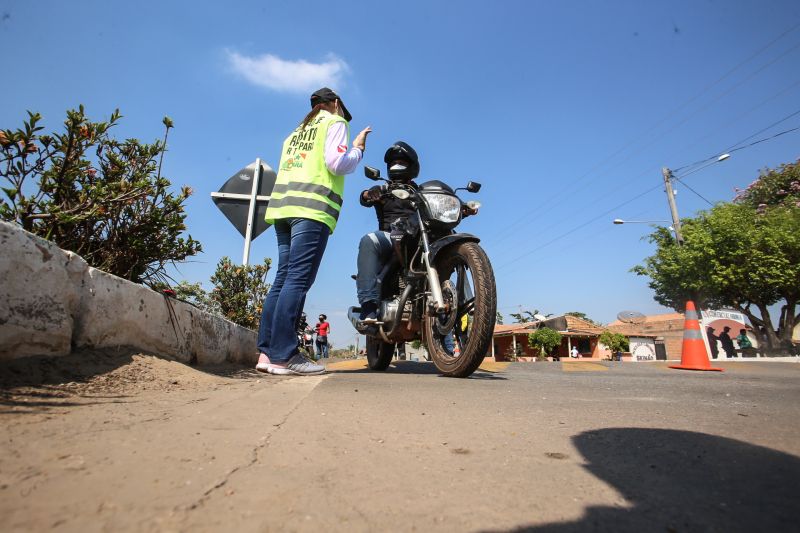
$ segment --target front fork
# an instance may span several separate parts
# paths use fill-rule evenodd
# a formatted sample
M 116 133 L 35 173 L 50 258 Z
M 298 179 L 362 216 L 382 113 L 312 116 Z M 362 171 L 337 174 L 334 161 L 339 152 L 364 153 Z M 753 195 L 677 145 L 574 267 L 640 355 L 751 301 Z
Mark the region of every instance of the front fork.
M 423 245 L 423 253 L 422 255 L 423 263 L 426 269 L 431 295 L 433 306 L 436 313 L 442 313 L 446 311 L 446 307 L 444 301 L 439 278 L 438 273 L 431 261 L 429 244 L 426 230 L 421 215 L 417 212 L 418 219 L 420 227 Z

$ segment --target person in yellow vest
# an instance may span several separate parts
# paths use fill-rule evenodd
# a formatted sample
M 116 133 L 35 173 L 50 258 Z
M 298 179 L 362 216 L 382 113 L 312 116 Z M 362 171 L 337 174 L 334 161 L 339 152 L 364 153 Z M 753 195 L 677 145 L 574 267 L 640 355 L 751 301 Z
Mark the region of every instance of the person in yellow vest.
M 363 157 L 370 126 L 361 131 L 349 146 L 349 122 L 352 117 L 339 96 L 327 86 L 311 94 L 311 110 L 296 129 L 284 141 L 277 177 L 265 215 L 266 222 L 274 226 L 278 244 L 278 265 L 274 281 L 263 305 L 258 337 L 259 360 L 256 366 L 257 370 L 279 375 L 311 375 L 323 373 L 326 367 L 314 363 L 301 354 L 298 349 L 295 325 L 304 303 L 306 295 L 314 281 L 330 234 L 334 231 L 342 206 L 344 175 L 353 172 Z

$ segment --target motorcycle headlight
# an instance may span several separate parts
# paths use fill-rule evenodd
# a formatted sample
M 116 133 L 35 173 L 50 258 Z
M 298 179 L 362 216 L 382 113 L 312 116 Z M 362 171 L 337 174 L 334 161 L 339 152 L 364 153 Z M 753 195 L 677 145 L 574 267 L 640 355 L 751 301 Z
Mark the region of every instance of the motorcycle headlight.
M 423 196 L 427 204 L 431 218 L 443 223 L 453 223 L 459 220 L 461 208 L 461 202 L 457 197 L 449 194 L 433 193 L 424 193 Z

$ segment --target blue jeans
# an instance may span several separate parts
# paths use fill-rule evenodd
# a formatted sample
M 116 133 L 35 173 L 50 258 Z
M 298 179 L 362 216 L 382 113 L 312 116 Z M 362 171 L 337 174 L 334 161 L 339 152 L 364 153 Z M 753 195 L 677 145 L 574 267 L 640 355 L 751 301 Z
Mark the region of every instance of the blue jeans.
M 267 354 L 271 362 L 284 363 L 298 353 L 298 343 L 296 331 L 296 324 L 308 291 L 314 282 L 330 233 L 328 226 L 323 223 L 303 218 L 278 219 L 274 225 L 278 244 L 278 265 L 275 278 L 263 305 L 257 344 L 259 352 Z
M 317 354 L 320 359 L 324 358 L 328 358 L 328 345 L 327 338 L 323 341 L 319 340 L 319 338 L 316 339 Z
M 364 235 L 360 241 L 357 262 L 358 271 L 356 280 L 358 301 L 362 304 L 371 301 L 378 302 L 380 298 L 380 289 L 377 278 L 382 268 L 391 257 L 392 247 L 388 232 L 380 231 Z

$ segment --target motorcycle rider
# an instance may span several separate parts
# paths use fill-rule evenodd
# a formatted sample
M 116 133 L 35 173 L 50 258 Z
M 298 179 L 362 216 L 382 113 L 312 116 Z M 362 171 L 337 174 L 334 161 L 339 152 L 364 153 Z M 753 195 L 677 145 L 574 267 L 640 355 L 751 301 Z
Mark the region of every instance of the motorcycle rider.
M 361 308 L 360 321 L 366 325 L 376 321 L 380 297 L 380 290 L 377 277 L 385 264 L 391 258 L 392 248 L 390 239 L 391 223 L 400 218 L 408 217 L 414 213 L 414 209 L 405 201 L 388 194 L 388 185 L 375 185 L 360 194 L 360 202 L 362 206 L 375 208 L 379 229 L 363 236 L 359 244 L 357 264 L 358 271 L 356 280 L 358 300 Z M 413 181 L 419 174 L 420 167 L 417 153 L 410 145 L 402 141 L 397 141 L 387 149 L 384 158 L 387 168 L 387 175 L 392 182 L 408 184 L 416 187 Z
M 298 336 L 298 341 L 302 350 L 304 350 L 310 354 L 314 354 L 312 336 L 314 332 L 307 320 L 307 315 L 303 311 L 298 319 L 296 329 Z
M 362 206 L 375 208 L 379 230 L 364 235 L 360 241 L 357 263 L 358 272 L 356 279 L 358 300 L 361 308 L 359 319 L 362 324 L 367 325 L 376 322 L 380 298 L 380 290 L 377 277 L 393 252 L 390 236 L 391 224 L 399 218 L 405 218 L 415 213 L 414 208 L 407 202 L 387 193 L 389 188 L 386 184 L 374 186 L 360 194 L 360 202 Z M 404 141 L 397 141 L 387 149 L 384 158 L 387 168 L 387 175 L 391 182 L 409 185 L 416 189 L 416 184 L 413 180 L 418 177 L 420 169 L 419 158 L 414 148 Z M 467 217 L 477 213 L 477 209 L 470 209 L 465 205 L 462 209 L 462 216 Z

